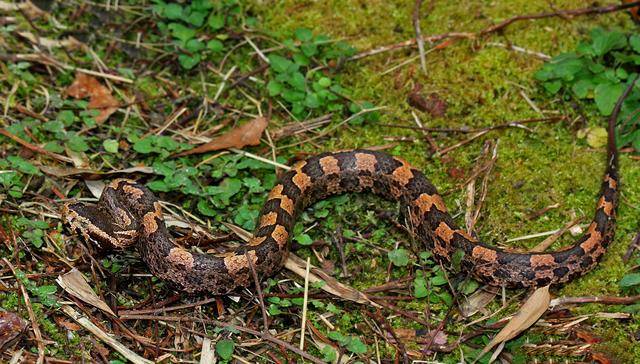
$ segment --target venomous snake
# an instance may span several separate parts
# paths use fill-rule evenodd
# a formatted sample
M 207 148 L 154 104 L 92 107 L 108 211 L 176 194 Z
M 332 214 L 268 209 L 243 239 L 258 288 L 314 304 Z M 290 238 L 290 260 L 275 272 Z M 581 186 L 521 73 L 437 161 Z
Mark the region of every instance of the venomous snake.
M 104 190 L 98 204 L 70 203 L 63 207 L 64 222 L 74 231 L 103 248 L 120 249 L 136 244 L 143 259 L 155 275 L 176 285 L 179 289 L 189 292 L 206 291 L 216 294 L 225 294 L 250 283 L 253 269 L 261 276 L 269 276 L 281 268 L 288 252 L 290 239 L 297 216 L 308 206 L 331 195 L 353 192 L 371 192 L 382 197 L 399 202 L 417 236 L 445 266 L 450 266 L 454 253 L 460 250 L 464 253 L 461 263 L 461 268 L 485 284 L 515 288 L 539 286 L 566 282 L 592 269 L 604 254 L 614 235 L 618 190 L 617 155 L 615 141 L 610 133 L 608 161 L 594 218 L 583 236 L 573 246 L 551 253 L 514 253 L 486 245 L 457 227 L 433 184 L 419 171 L 403 160 L 382 152 L 365 150 L 353 150 L 319 154 L 296 164 L 284 175 L 270 192 L 260 214 L 256 230 L 249 242 L 231 251 L 219 254 L 205 254 L 192 252 L 175 244 L 163 220 L 160 203 L 150 190 L 138 183 L 124 179 L 113 180 Z

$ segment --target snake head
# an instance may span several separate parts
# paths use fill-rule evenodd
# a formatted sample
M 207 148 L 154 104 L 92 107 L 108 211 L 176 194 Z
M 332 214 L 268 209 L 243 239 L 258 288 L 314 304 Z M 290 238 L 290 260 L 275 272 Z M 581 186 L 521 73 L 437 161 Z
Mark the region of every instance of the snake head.
M 122 249 L 132 245 L 137 240 L 138 234 L 137 224 L 125 210 L 117 210 L 113 214 L 101 208 L 97 205 L 91 205 L 78 202 L 65 204 L 62 209 L 62 217 L 65 224 L 71 232 L 82 236 L 84 240 L 93 244 L 101 250 Z

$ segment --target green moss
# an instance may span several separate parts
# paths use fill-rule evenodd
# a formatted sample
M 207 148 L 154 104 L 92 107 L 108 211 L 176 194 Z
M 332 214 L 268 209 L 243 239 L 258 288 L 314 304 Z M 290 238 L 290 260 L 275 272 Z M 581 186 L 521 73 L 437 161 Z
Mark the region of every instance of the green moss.
M 382 112 L 382 123 L 413 125 L 412 110 L 405 100 L 416 83 L 422 85 L 425 92 L 435 92 L 448 103 L 446 117 L 435 119 L 424 113 L 417 114 L 428 127 L 480 127 L 541 116 L 523 99 L 523 92 L 542 110 L 556 110 L 573 115 L 569 104 L 545 98 L 533 80 L 533 73 L 541 66 L 541 61 L 533 57 L 490 46 L 488 42 L 512 43 L 530 50 L 552 55 L 569 50 L 594 26 L 633 27 L 625 13 L 598 17 L 582 17 L 572 21 L 551 19 L 513 24 L 503 35 L 495 35 L 486 41 L 460 41 L 427 55 L 428 70 L 426 74 L 420 69 L 418 60 L 387 74 L 382 73 L 418 54 L 415 50 L 404 49 L 375 56 L 347 65 L 343 78 L 355 92 L 355 97 L 388 108 Z M 383 137 L 388 135 L 417 137 L 417 141 L 396 146 L 391 152 L 405 157 L 425 172 L 441 190 L 450 190 L 460 183 L 446 173 L 451 168 L 472 169 L 481 150 L 482 140 L 499 139 L 498 161 L 490 180 L 489 190 L 477 228 L 482 238 L 491 244 L 502 244 L 506 239 L 560 228 L 575 215 L 591 219 L 604 166 L 605 150 L 591 150 L 566 124 L 532 125 L 532 132 L 514 128 L 492 133 L 451 153 L 448 161 L 428 158 L 428 147 L 416 132 L 370 125 L 354 129 L 343 129 L 321 147 L 326 150 L 387 144 Z M 413 2 L 349 2 L 335 1 L 304 3 L 286 1 L 257 8 L 266 29 L 278 29 L 287 35 L 298 27 L 305 27 L 340 38 L 345 38 L 362 50 L 400 42 L 413 36 L 411 16 Z M 422 21 L 422 34 L 436 34 L 452 31 L 473 31 L 517 14 L 548 11 L 548 1 L 519 0 L 506 2 L 471 1 L 462 6 L 455 2 L 439 2 Z M 594 271 L 554 291 L 559 296 L 621 294 L 617 283 L 628 268 L 621 259 L 638 225 L 640 214 L 638 206 L 620 205 L 616 239 L 603 261 Z M 640 358 L 638 353 L 612 349 L 629 347 L 631 327 L 608 319 L 594 328 L 598 334 L 605 337 L 612 352 L 621 358 Z M 640 187 L 636 182 L 640 176 L 640 164 L 624 155 L 621 159 L 623 201 L 639 201 Z M 465 192 L 456 188 L 445 200 L 453 214 L 464 213 Z M 532 221 L 527 221 L 525 215 L 557 202 L 561 206 Z M 452 145 L 462 137 L 438 135 L 437 143 L 442 147 Z M 583 1 L 558 1 L 553 4 L 558 8 L 575 8 L 585 6 Z M 532 239 L 506 245 L 516 248 L 530 248 L 541 241 Z M 605 121 L 587 108 L 588 124 L 604 125 Z M 603 306 L 585 305 L 575 309 L 581 313 L 600 312 Z M 563 237 L 553 248 L 572 243 L 575 238 Z M 365 285 L 375 278 L 368 274 L 361 278 Z

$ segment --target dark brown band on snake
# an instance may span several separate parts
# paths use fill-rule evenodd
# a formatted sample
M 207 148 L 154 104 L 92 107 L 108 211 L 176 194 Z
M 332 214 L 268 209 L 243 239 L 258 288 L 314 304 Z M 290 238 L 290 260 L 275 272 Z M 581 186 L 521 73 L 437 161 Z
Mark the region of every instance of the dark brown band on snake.
M 591 270 L 600 260 L 614 236 L 615 216 L 618 199 L 618 179 L 616 154 L 610 147 L 607 167 L 594 217 L 585 234 L 573 245 L 566 249 L 550 253 L 514 253 L 489 246 L 470 236 L 456 226 L 436 188 L 423 174 L 403 160 L 382 152 L 363 150 L 344 151 L 317 155 L 296 164 L 289 172 L 285 173 L 269 194 L 261 212 L 253 238 L 249 242 L 233 251 L 218 255 L 201 254 L 189 251 L 175 244 L 163 221 L 160 205 L 155 196 L 144 186 L 130 180 L 116 180 L 106 187 L 98 203 L 94 205 L 75 203 L 66 205 L 64 209 L 65 220 L 72 230 L 78 232 L 87 239 L 107 248 L 124 248 L 136 242 L 142 258 L 156 276 L 173 283 L 187 292 L 206 291 L 216 294 L 225 294 L 239 287 L 248 286 L 251 281 L 250 258 L 260 277 L 269 276 L 281 268 L 289 250 L 289 243 L 296 218 L 307 206 L 332 195 L 353 192 L 370 192 L 387 199 L 400 202 L 402 211 L 406 212 L 417 238 L 421 240 L 445 266 L 450 266 L 453 254 L 460 249 L 464 254 L 461 267 L 479 280 L 490 285 L 516 288 L 548 285 L 566 282 Z

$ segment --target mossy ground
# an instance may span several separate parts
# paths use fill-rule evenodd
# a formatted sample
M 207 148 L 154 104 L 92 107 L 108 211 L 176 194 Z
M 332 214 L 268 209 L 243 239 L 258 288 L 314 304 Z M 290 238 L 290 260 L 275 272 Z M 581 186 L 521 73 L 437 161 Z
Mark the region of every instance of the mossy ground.
M 405 136 L 415 138 L 412 142 L 400 142 L 389 152 L 403 157 L 425 172 L 441 191 L 449 191 L 445 197 L 447 205 L 461 223 L 466 192 L 456 187 L 463 181 L 448 172 L 455 168 L 469 173 L 475 166 L 485 140 L 499 140 L 497 162 L 489 180 L 488 193 L 476 228 L 483 240 L 494 245 L 511 238 L 560 228 L 576 215 L 591 219 L 604 164 L 605 150 L 590 148 L 585 141 L 577 138 L 573 125 L 558 123 L 531 125 L 532 131 L 512 128 L 492 132 L 465 146 L 455 149 L 445 158 L 428 156 L 429 146 L 416 131 L 385 127 L 380 124 L 414 125 L 407 97 L 418 83 L 425 93 L 435 93 L 449 104 L 445 116 L 436 119 L 418 111 L 422 123 L 427 127 L 478 128 L 541 116 L 524 100 L 523 92 L 541 109 L 576 116 L 571 103 L 546 97 L 532 78 L 543 62 L 532 56 L 491 46 L 490 42 L 509 43 L 552 56 L 571 49 L 596 26 L 632 29 L 633 25 L 625 13 L 570 19 L 559 18 L 515 23 L 502 33 L 489 35 L 486 39 L 457 41 L 427 55 L 427 73 L 421 71 L 418 59 L 391 72 L 385 72 L 418 54 L 413 48 L 392 51 L 344 64 L 340 78 L 353 92 L 353 98 L 385 107 L 379 122 L 341 128 L 329 137 L 319 140 L 320 146 L 305 144 L 277 151 L 285 158 L 300 152 L 313 152 L 388 144 L 387 136 Z M 277 3 L 256 1 L 246 8 L 259 18 L 259 28 L 277 38 L 290 36 L 300 26 L 347 41 L 361 51 L 407 40 L 414 36 L 412 21 L 413 1 L 282 1 Z M 374 216 L 372 211 L 382 207 L 375 197 L 353 197 L 329 203 L 339 223 L 348 229 L 373 231 L 373 243 L 348 245 L 349 269 L 354 275 L 340 280 L 360 289 L 385 282 L 388 262 L 384 249 L 393 249 L 395 242 L 409 243 L 405 235 L 394 232 L 392 227 Z M 620 207 L 616 239 L 603 261 L 592 273 L 552 291 L 555 296 L 624 295 L 617 283 L 630 267 L 621 259 L 640 224 L 640 198 L 640 162 L 623 155 L 621 161 L 623 202 Z M 549 11 L 549 2 L 542 0 L 435 2 L 433 8 L 423 5 L 422 32 L 426 35 L 457 31 L 475 31 L 514 15 Z M 604 339 L 599 348 L 624 362 L 640 361 L 640 352 L 634 336 L 640 326 L 636 318 L 625 321 L 591 318 L 594 333 Z M 337 331 L 356 335 L 361 333 L 363 317 L 357 305 L 335 301 L 342 311 L 334 323 Z M 60 349 L 50 354 L 65 357 L 83 356 L 76 347 L 67 351 L 56 324 L 44 317 L 41 324 Z M 186 73 L 177 78 L 169 67 L 157 75 L 194 90 L 203 89 L 202 73 Z M 162 97 L 161 89 L 167 85 L 150 76 L 138 78 L 134 87 L 148 98 Z M 92 151 L 91 162 L 106 169 L 128 166 L 124 161 Z M 621 310 L 620 306 L 583 305 L 572 309 L 574 313 L 585 314 Z M 285 332 L 298 317 L 299 310 L 292 309 L 271 328 Z M 434 136 L 439 147 L 451 146 L 466 136 L 440 134 Z M 131 279 L 131 289 L 144 297 L 150 290 L 146 281 Z M 532 221 L 526 219 L 526 215 L 555 203 L 561 206 Z M 119 303 L 128 305 L 144 300 L 128 292 L 117 292 Z M 395 328 L 423 328 L 419 324 L 393 316 L 391 322 Z M 585 112 L 589 126 L 604 125 L 605 121 L 587 106 Z M 332 228 L 321 225 L 313 237 L 332 242 Z M 424 312 L 424 299 L 400 304 L 403 309 Z M 576 8 L 586 6 L 582 1 L 554 1 L 556 8 Z M 535 332 L 526 334 L 518 342 L 546 342 L 546 337 Z M 443 320 L 447 308 L 436 303 L 432 320 Z M 2 302 L 17 307 L 20 302 L 17 295 L 2 294 Z M 542 239 L 513 242 L 512 247 L 531 248 Z M 117 51 L 111 54 L 111 63 L 126 62 L 127 54 Z M 396 350 L 381 343 L 382 357 L 392 358 Z M 70 83 L 73 73 L 66 73 L 57 80 L 59 88 Z M 132 130 L 146 132 L 149 125 L 128 121 Z M 407 269 L 393 268 L 391 278 L 400 278 L 408 273 Z M 460 352 L 437 357 L 448 362 L 459 360 Z M 457 333 L 465 322 L 454 320 L 447 329 Z M 325 309 L 312 309 L 309 314 L 314 322 Z M 119 135 L 126 129 L 108 130 L 101 137 Z M 570 243 L 573 239 L 565 235 L 553 248 Z M 242 313 L 248 311 L 243 304 L 227 303 Z M 252 63 L 237 65 L 244 73 L 252 70 Z M 221 220 L 232 217 L 236 208 L 230 207 Z M 309 249 L 301 249 L 299 255 L 315 257 Z M 276 117 L 272 122 L 277 126 L 289 121 Z M 155 285 L 158 293 L 169 295 L 166 288 Z M 216 308 L 208 304 L 204 314 L 213 314 Z M 304 226 L 311 226 L 314 220 L 310 212 Z M 334 250 L 329 257 L 338 263 L 338 255 Z M 521 353 L 517 348 L 508 346 L 506 350 Z M 382 205 L 384 209 L 394 209 L 391 203 Z M 73 337 L 71 344 L 78 345 L 79 337 Z M 171 105 L 165 104 L 164 111 L 171 111 Z M 208 94 L 215 93 L 215 87 L 209 87 Z M 90 56 L 79 60 L 91 63 Z M 96 47 L 107 47 L 103 41 Z M 220 75 L 211 75 L 218 82 Z M 474 346 L 483 346 L 480 339 Z M 167 194 L 168 199 L 180 200 Z M 91 346 L 89 340 L 81 344 Z M 519 299 L 510 308 L 515 309 Z
M 411 125 L 413 118 L 406 98 L 416 82 L 446 100 L 449 106 L 445 117 L 433 119 L 427 114 L 420 114 L 422 124 L 431 127 L 465 127 L 476 128 L 540 116 L 519 93 L 523 90 L 543 110 L 568 110 L 568 103 L 546 99 L 532 78 L 543 62 L 531 56 L 490 46 L 489 42 L 511 43 L 529 50 L 553 55 L 571 50 L 596 26 L 630 29 L 634 27 L 626 13 L 612 15 L 577 18 L 569 22 L 560 18 L 516 23 L 504 32 L 478 41 L 461 41 L 427 55 L 427 73 L 422 72 L 418 60 L 386 75 L 381 73 L 418 54 L 415 49 L 396 50 L 367 58 L 347 67 L 347 81 L 360 98 L 374 101 L 377 106 L 386 106 L 381 123 Z M 482 147 L 482 141 L 491 138 L 499 139 L 498 158 L 477 230 L 484 241 L 496 244 L 510 238 L 556 229 L 571 219 L 571 213 L 590 219 L 603 168 L 605 150 L 591 150 L 566 124 L 536 125 L 533 133 L 513 128 L 493 133 L 451 153 L 452 160 L 446 163 L 428 158 L 428 144 L 422 140 L 401 144 L 392 150 L 421 168 L 442 191 L 452 188 L 456 182 L 446 172 L 451 166 L 471 170 Z M 413 35 L 412 15 L 413 1 L 342 2 L 336 1 L 302 3 L 285 1 L 275 6 L 259 6 L 266 29 L 294 29 L 301 26 L 346 39 L 360 49 L 369 49 L 410 39 Z M 623 295 L 617 283 L 629 267 L 622 262 L 622 257 L 639 226 L 640 210 L 636 202 L 640 196 L 640 164 L 624 155 L 621 159 L 623 201 L 618 212 L 618 226 L 615 241 L 599 267 L 592 272 L 554 291 L 556 296 Z M 514 15 L 548 11 L 548 1 L 517 0 L 505 2 L 468 1 L 463 4 L 456 2 L 437 2 L 421 23 L 424 35 L 460 31 L 476 31 Z M 594 323 L 595 332 L 606 337 L 604 346 L 626 362 L 640 360 L 640 354 L 632 337 L 639 326 L 637 321 L 623 322 L 604 320 Z M 354 130 L 343 130 L 326 145 L 327 149 L 382 145 L 387 135 L 420 136 L 417 132 L 368 125 Z M 454 214 L 464 211 L 465 191 L 457 190 L 444 198 Z M 560 206 L 532 222 L 524 218 L 527 214 L 558 202 Z M 617 309 L 595 305 L 585 305 L 575 310 L 584 314 Z M 553 4 L 558 8 L 578 8 L 586 4 L 579 1 L 558 1 Z M 594 112 L 587 112 L 589 125 L 605 125 L 606 121 Z M 515 247 L 530 248 L 541 240 L 532 239 L 511 244 Z M 440 146 L 448 146 L 459 140 L 440 136 L 437 141 Z M 564 237 L 554 247 L 569 243 L 572 238 Z

